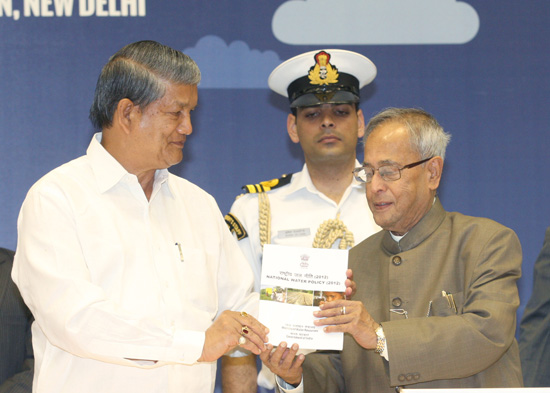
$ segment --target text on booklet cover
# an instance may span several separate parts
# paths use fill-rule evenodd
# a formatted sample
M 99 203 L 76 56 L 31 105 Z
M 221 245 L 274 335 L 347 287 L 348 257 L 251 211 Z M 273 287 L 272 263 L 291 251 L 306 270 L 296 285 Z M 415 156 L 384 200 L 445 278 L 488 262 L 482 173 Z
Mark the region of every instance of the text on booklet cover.
M 313 324 L 314 319 L 313 312 L 319 309 L 319 305 L 325 302 L 344 298 L 346 274 L 348 263 L 348 250 L 322 249 L 303 247 L 295 247 L 266 244 L 263 251 L 260 298 L 260 309 L 259 320 L 270 329 L 269 338 L 272 345 L 277 345 L 283 340 L 289 345 L 296 343 L 303 349 L 330 350 L 341 350 L 343 346 L 343 333 L 325 333 L 322 328 Z

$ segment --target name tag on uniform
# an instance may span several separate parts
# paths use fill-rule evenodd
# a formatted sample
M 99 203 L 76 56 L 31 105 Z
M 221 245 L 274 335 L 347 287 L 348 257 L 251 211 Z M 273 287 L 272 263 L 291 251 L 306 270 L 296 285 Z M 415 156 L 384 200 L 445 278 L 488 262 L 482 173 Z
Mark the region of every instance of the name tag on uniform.
M 301 228 L 303 229 L 298 229 L 282 230 L 277 233 L 278 237 L 282 239 L 301 237 L 309 236 L 311 232 L 309 228 Z

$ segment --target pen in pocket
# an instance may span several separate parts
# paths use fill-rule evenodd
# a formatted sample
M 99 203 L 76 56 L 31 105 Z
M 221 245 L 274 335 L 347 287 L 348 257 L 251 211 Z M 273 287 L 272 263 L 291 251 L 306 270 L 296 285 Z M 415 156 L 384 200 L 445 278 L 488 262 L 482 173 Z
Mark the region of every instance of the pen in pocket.
M 175 244 L 178 248 L 179 253 L 180 257 L 180 261 L 183 262 L 184 262 L 183 251 L 182 253 L 181 243 L 177 242 Z
M 457 309 L 455 301 L 453 296 L 452 293 L 447 293 L 447 292 L 443 290 L 442 292 L 442 296 L 446 298 L 450 308 L 452 308 L 456 315 L 457 312 Z

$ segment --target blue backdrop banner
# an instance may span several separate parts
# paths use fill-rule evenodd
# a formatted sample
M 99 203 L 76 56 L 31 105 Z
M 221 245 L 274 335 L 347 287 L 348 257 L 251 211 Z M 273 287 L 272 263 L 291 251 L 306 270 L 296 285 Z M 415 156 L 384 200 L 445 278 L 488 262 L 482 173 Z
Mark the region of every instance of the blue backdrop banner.
M 210 192 L 217 200 L 223 212 L 227 212 L 242 185 L 270 179 L 299 170 L 304 162 L 300 149 L 290 141 L 286 132 L 287 100 L 267 89 L 267 76 L 282 61 L 300 53 L 321 48 L 340 48 L 356 51 L 369 57 L 379 69 L 375 82 L 363 89 L 361 106 L 367 118 L 388 106 L 421 107 L 434 115 L 452 136 L 446 159 L 440 196 L 446 210 L 491 218 L 517 231 L 524 251 L 523 276 L 520 281 L 521 314 L 531 292 L 533 264 L 541 246 L 546 226 L 550 226 L 550 137 L 550 80 L 548 43 L 550 39 L 550 3 L 546 0 L 519 1 L 515 0 L 409 0 L 387 1 L 365 0 L 315 0 L 293 1 L 198 0 L 172 1 L 128 0 L 0 0 L 0 246 L 14 249 L 16 244 L 16 219 L 27 190 L 38 179 L 56 166 L 84 154 L 93 132 L 88 115 L 98 74 L 110 56 L 127 43 L 144 39 L 155 40 L 185 52 L 197 62 L 204 76 L 199 87 L 199 105 L 193 116 L 194 131 L 185 146 L 183 162 L 171 170 Z

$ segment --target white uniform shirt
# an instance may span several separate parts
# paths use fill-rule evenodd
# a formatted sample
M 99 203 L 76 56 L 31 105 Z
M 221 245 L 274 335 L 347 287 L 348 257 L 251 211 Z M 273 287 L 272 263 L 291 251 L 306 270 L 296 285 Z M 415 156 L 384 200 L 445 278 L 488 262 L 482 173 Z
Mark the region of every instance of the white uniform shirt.
M 306 164 L 301 171 L 293 175 L 289 184 L 274 189 L 267 192 L 271 210 L 271 243 L 281 245 L 311 247 L 318 229 L 324 221 L 335 218 L 340 214 L 340 219 L 353 234 L 356 245 L 369 236 L 379 231 L 380 227 L 375 223 L 367 203 L 364 184 L 358 182 L 354 179 L 343 195 L 339 205 L 316 189 L 312 182 Z M 255 290 L 259 291 L 260 287 L 262 250 L 259 237 L 259 225 L 258 194 L 253 193 L 243 195 L 236 200 L 231 208 L 231 212 L 240 222 L 249 235 L 239 241 L 239 245 L 250 263 L 255 275 Z M 339 240 L 332 246 L 337 249 Z M 356 167 L 360 165 L 356 160 Z
M 92 139 L 86 155 L 59 167 L 42 178 L 30 190 L 20 212 L 18 224 L 18 243 L 12 276 L 36 319 L 32 329 L 35 361 L 34 392 L 69 393 L 210 392 L 214 390 L 216 363 L 196 363 L 202 352 L 206 330 L 224 309 L 245 310 L 256 316 L 259 295 L 251 293 L 253 275 L 235 241 L 228 231 L 215 200 L 195 185 L 164 170 L 157 171 L 152 195 L 149 202 L 135 176 L 128 173 L 100 144 L 101 133 Z

